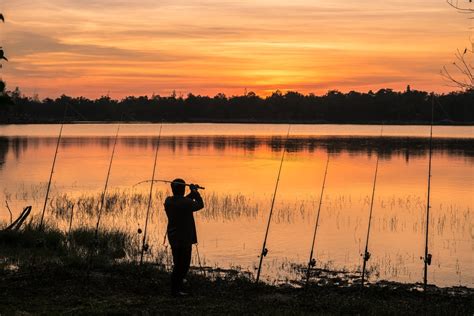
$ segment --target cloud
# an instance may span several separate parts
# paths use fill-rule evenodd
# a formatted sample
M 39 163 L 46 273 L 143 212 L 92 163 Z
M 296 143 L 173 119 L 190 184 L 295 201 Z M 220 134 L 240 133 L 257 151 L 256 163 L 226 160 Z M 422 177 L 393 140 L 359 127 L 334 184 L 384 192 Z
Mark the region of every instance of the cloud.
M 143 61 L 174 61 L 184 59 L 183 55 L 177 54 L 165 54 L 163 51 L 155 50 L 151 56 L 150 52 L 121 48 L 90 44 L 68 44 L 47 35 L 30 32 L 20 31 L 9 33 L 12 39 L 7 42 L 9 49 L 14 52 L 16 57 L 23 57 L 31 55 L 37 55 L 51 53 L 73 54 L 79 56 L 96 58 L 94 57 L 127 60 L 133 60 L 139 58 Z
M 375 2 L 371 0 L 349 1 L 294 0 L 290 2 L 281 0 L 144 0 L 140 1 L 118 0 L 49 0 L 15 0 L 6 6 L 8 21 L 3 27 L 4 44 L 11 60 L 2 70 L 5 80 L 26 89 L 59 95 L 64 92 L 91 95 L 111 88 L 123 95 L 136 94 L 145 91 L 165 91 L 176 88 L 197 93 L 216 93 L 221 88 L 229 95 L 246 87 L 261 91 L 290 88 L 303 90 L 345 87 L 352 89 L 389 85 L 405 86 L 408 81 L 421 83 L 428 88 L 445 89 L 437 76 L 439 68 L 450 61 L 454 48 L 464 46 L 467 30 L 465 21 L 442 2 L 397 0 Z

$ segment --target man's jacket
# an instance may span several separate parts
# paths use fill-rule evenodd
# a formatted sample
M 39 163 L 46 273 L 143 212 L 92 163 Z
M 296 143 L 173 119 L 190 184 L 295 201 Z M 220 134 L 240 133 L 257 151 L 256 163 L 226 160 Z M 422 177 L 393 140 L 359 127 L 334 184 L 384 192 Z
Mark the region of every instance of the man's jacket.
M 203 208 L 204 204 L 201 195 L 196 191 L 192 191 L 188 196 L 171 196 L 166 198 L 164 205 L 168 220 L 167 232 L 169 241 L 172 247 L 179 246 L 185 246 L 197 243 L 197 237 L 193 213 Z

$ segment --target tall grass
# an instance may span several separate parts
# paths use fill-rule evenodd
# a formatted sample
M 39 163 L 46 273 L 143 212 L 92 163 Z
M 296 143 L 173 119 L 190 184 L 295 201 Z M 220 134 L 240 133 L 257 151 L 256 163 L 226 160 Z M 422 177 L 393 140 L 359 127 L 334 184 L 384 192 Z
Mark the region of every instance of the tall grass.
M 62 255 L 68 254 L 81 260 L 87 255 L 88 249 L 93 242 L 94 230 L 101 199 L 99 192 L 75 194 L 53 194 L 47 210 L 48 235 L 38 238 L 31 221 L 22 231 L 22 236 L 12 232 L 0 235 L 0 246 L 6 245 L 9 250 L 21 247 L 34 250 L 55 251 Z M 140 251 L 140 235 L 137 228 L 143 228 L 148 196 L 146 192 L 130 189 L 116 189 L 108 193 L 103 211 L 103 219 L 99 232 L 99 242 L 97 246 L 97 255 L 107 261 L 135 261 Z M 268 213 L 270 199 L 240 194 L 226 194 L 204 191 L 205 209 L 198 214 L 199 224 L 221 222 L 257 225 L 265 220 Z M 414 195 L 399 196 L 395 195 L 377 197 L 375 204 L 374 228 L 376 232 L 393 233 L 421 234 L 425 228 L 425 198 Z M 366 229 L 366 211 L 370 202 L 370 196 L 339 195 L 324 195 L 322 225 L 341 233 L 354 232 L 354 244 L 346 247 L 357 247 L 356 234 Z M 436 209 L 431 220 L 432 228 L 431 233 L 446 241 L 443 246 L 455 254 L 457 241 L 451 236 L 469 236 L 472 219 L 470 207 L 462 207 L 454 203 L 448 204 L 432 205 Z M 146 253 L 146 260 L 169 267 L 171 263 L 170 253 L 163 242 L 166 220 L 163 208 L 163 199 L 171 193 L 167 191 L 156 191 L 153 196 L 153 206 L 150 220 L 149 249 Z M 312 197 L 300 200 L 281 199 L 276 205 L 273 221 L 278 224 L 289 225 L 302 222 L 312 227 L 315 219 L 315 211 L 318 201 Z M 411 278 L 412 271 L 406 265 L 418 266 L 418 258 L 399 250 L 403 253 L 381 254 L 372 259 L 369 268 L 372 276 L 376 279 L 380 277 Z M 275 279 L 283 279 L 297 275 L 291 264 L 300 264 L 300 258 L 281 258 L 274 262 L 270 260 L 265 270 L 271 270 Z M 7 200 L 19 197 L 18 201 L 41 203 L 43 198 L 38 193 L 38 188 L 22 187 L 19 192 L 12 193 L 4 192 Z M 334 268 L 339 270 L 356 271 L 359 263 L 358 258 L 351 257 L 350 262 L 346 261 Z M 325 269 L 331 262 L 333 253 L 323 253 L 319 255 L 318 269 Z M 71 232 L 68 232 L 72 206 L 74 206 L 74 214 Z M 201 261 L 206 263 L 205 253 L 202 253 Z M 237 260 L 229 264 L 238 265 L 242 263 Z M 218 264 L 209 259 L 209 264 Z
M 28 264 L 32 257 L 39 258 L 43 261 L 53 260 L 74 261 L 79 264 L 86 264 L 92 250 L 97 261 L 108 262 L 113 262 L 119 260 L 133 260 L 137 252 L 137 246 L 133 241 L 130 235 L 124 232 L 116 230 L 100 230 L 96 239 L 94 229 L 86 228 L 82 227 L 66 232 L 52 225 L 47 225 L 40 228 L 36 221 L 31 221 L 18 230 L 0 230 L 0 256 L 8 261 L 14 261 L 20 264 Z

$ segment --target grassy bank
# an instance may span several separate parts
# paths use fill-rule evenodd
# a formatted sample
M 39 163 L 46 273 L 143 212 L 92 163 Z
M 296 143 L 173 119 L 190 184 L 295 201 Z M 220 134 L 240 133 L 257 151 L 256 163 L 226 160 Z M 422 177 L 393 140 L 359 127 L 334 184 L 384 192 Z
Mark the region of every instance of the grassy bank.
M 51 227 L 41 232 L 32 224 L 17 232 L 0 232 L 0 314 L 92 314 L 96 313 L 151 314 L 157 313 L 184 314 L 303 314 L 307 313 L 336 314 L 451 314 L 469 315 L 474 312 L 473 300 L 474 294 L 471 289 L 459 288 L 441 289 L 433 286 L 425 293 L 417 290 L 415 286 L 384 282 L 362 289 L 356 286 L 349 287 L 312 285 L 305 289 L 286 286 L 255 285 L 253 280 L 235 271 L 224 273 L 216 271 L 203 275 L 197 270 L 190 274 L 188 285 L 194 295 L 183 299 L 175 299 L 169 295 L 169 274 L 167 267 L 160 260 L 140 266 L 133 260 L 136 245 L 125 235 L 116 231 L 101 232 L 96 242 L 93 231 L 81 229 L 65 234 Z M 89 271 L 89 250 L 94 248 L 92 264 Z

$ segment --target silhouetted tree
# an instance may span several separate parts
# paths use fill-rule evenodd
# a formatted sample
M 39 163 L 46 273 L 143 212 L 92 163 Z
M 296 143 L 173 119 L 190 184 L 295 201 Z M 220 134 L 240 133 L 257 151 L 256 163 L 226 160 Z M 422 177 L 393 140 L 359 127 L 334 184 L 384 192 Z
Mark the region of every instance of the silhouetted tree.
M 10 97 L 6 92 L 5 89 L 6 89 L 6 85 L 4 81 L 0 80 L 0 115 L 7 116 L 13 104 L 13 103 Z
M 474 50 L 474 40 L 470 38 L 470 47 L 467 47 L 461 50 L 457 49 L 455 56 L 455 61 L 449 66 L 444 65 L 440 73 L 450 86 L 459 88 L 465 90 L 474 90 L 474 66 L 473 62 Z M 469 19 L 474 19 L 474 9 L 472 6 L 472 0 L 459 1 L 447 0 L 447 3 L 461 13 L 467 15 Z
M 13 100 L 15 104 L 7 114 L 0 117 L 0 121 L 21 122 L 58 122 L 62 120 L 65 104 L 71 105 L 66 120 L 77 121 L 107 121 L 122 120 L 186 122 L 264 122 L 339 123 L 415 123 L 430 122 L 431 102 L 428 93 L 411 88 L 403 92 L 397 92 L 390 89 L 381 89 L 376 92 L 363 93 L 355 91 L 345 93 L 333 90 L 321 96 L 313 94 L 304 95 L 293 91 L 284 93 L 277 91 L 264 99 L 251 92 L 245 95 L 228 97 L 223 94 L 218 94 L 213 97 L 190 94 L 185 98 L 173 96 L 164 96 L 154 95 L 150 98 L 146 96 L 130 96 L 117 101 L 105 95 L 93 101 L 83 97 L 74 98 L 64 95 L 55 99 L 48 98 L 41 101 L 37 99 L 24 96 L 19 89 L 3 93 Z M 474 91 L 469 90 L 464 92 L 454 92 L 437 96 L 444 107 L 436 110 L 435 119 L 439 121 L 447 118 L 460 123 L 472 123 L 474 119 Z
M 11 108 L 12 104 L 12 100 L 11 99 L 8 95 L 5 90 L 6 88 L 6 84 L 1 78 L 0 81 L 0 115 L 1 115 L 6 117 Z M 4 56 L 3 45 L 0 44 L 0 61 L 4 60 L 8 61 L 6 57 Z M 3 13 L 0 13 L 0 20 L 5 23 L 5 19 Z M 0 63 L 0 68 L 2 68 L 2 66 Z

